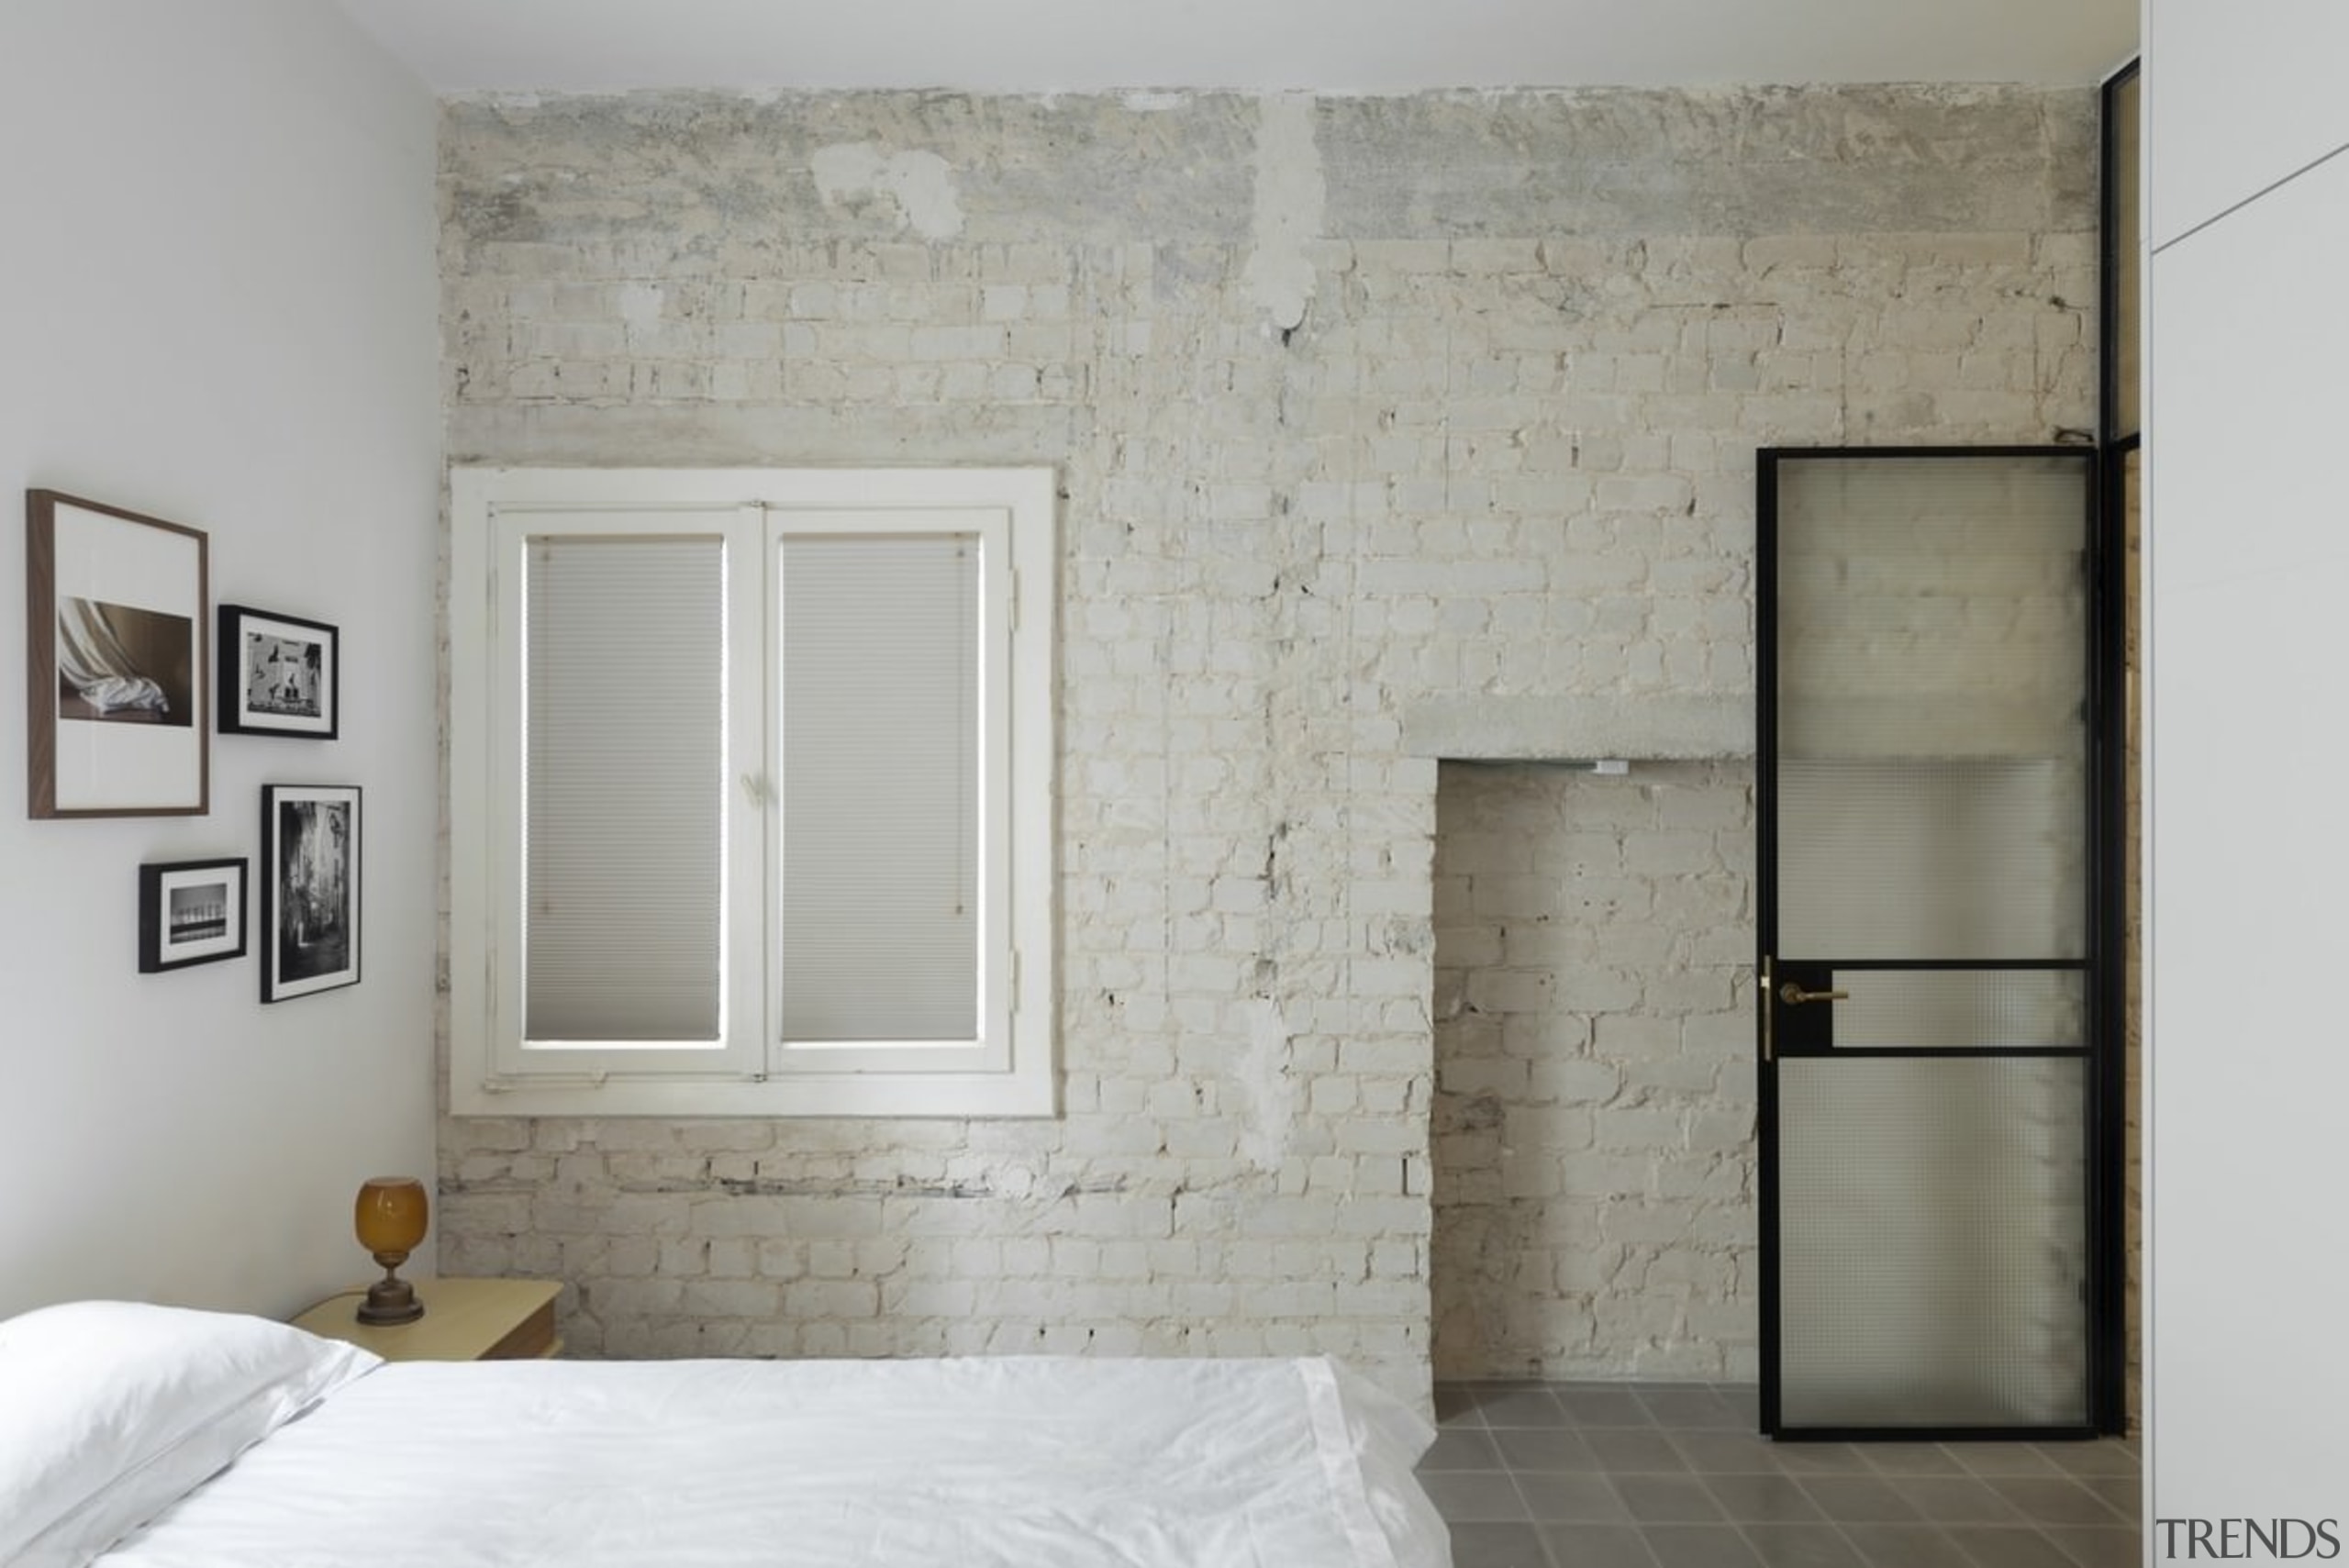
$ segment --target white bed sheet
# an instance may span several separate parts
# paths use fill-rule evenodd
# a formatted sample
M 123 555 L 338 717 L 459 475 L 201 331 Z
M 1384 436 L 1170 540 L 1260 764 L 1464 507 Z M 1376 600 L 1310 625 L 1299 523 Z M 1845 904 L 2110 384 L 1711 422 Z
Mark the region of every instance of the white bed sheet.
M 410 1363 L 382 1366 L 284 1428 L 97 1562 L 113 1568 L 1449 1568 L 1447 1532 L 1410 1473 L 1433 1434 L 1419 1416 L 1330 1361 L 975 1358 L 926 1361 Z

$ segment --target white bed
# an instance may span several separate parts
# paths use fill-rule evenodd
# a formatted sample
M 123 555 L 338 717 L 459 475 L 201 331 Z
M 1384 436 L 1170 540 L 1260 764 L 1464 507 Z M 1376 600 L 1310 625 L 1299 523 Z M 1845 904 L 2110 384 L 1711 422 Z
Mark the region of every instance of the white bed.
M 996 1358 L 888 1362 L 767 1362 L 383 1363 L 363 1352 L 261 1319 L 116 1303 L 83 1303 L 0 1322 L 0 1563 L 9 1568 L 1449 1568 L 1446 1531 L 1410 1472 L 1433 1434 L 1420 1417 L 1330 1361 Z

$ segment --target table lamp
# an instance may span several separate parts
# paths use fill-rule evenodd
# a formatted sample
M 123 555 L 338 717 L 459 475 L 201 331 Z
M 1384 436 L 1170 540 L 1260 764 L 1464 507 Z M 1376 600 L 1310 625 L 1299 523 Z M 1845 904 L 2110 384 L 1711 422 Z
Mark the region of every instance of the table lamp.
M 358 1321 L 372 1325 L 395 1325 L 417 1320 L 426 1310 L 408 1283 L 398 1278 L 395 1272 L 425 1237 L 429 1222 L 429 1201 L 422 1184 L 412 1177 L 376 1177 L 363 1183 L 355 1205 L 355 1229 L 358 1240 L 385 1270 L 385 1278 L 371 1285 L 356 1312 Z

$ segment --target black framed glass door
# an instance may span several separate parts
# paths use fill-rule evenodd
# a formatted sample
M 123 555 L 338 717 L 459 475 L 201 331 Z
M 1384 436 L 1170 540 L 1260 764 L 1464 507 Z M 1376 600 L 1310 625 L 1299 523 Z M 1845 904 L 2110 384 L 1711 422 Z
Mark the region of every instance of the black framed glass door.
M 2104 1259 L 2099 1158 L 2108 1006 L 2102 984 L 2105 757 L 2094 453 L 2087 448 L 1765 450 L 1760 461 L 1760 978 L 1764 1428 L 1776 1436 L 2087 1435 L 2099 1423 Z

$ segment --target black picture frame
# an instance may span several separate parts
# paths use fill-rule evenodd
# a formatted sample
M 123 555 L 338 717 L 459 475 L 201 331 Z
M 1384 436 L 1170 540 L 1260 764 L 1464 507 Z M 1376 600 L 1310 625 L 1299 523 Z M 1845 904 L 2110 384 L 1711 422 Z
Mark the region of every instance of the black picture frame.
M 331 624 L 241 605 L 223 604 L 217 607 L 217 710 L 219 733 L 331 740 L 340 737 L 340 630 Z
M 206 815 L 209 809 L 208 640 L 210 628 L 207 536 L 195 528 L 50 490 L 27 490 L 28 816 L 33 818 Z
M 363 895 L 362 876 L 362 790 L 356 785 L 264 784 L 262 791 L 261 920 L 261 1001 L 273 1003 L 356 984 L 361 977 Z
M 238 857 L 143 864 L 139 868 L 139 972 L 151 973 L 244 957 L 247 951 L 249 860 Z

